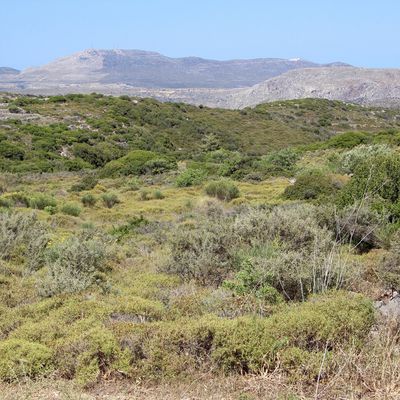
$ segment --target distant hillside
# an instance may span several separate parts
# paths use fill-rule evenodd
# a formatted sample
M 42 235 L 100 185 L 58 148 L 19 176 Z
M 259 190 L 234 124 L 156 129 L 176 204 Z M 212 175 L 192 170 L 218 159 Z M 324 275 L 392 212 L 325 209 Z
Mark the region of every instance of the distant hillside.
M 389 129 L 400 130 L 400 118 L 397 111 L 362 107 L 334 101 L 310 99 L 263 104 L 252 109 L 238 110 L 229 110 L 198 107 L 180 103 L 163 103 L 150 99 L 134 99 L 127 97 L 109 97 L 94 95 L 71 95 L 46 98 L 13 96 L 6 96 L 0 99 L 0 169 L 4 171 L 47 171 L 71 169 L 96 168 L 133 150 L 149 150 L 180 159 L 195 157 L 199 152 L 206 137 L 212 134 L 223 149 L 237 150 L 250 156 L 263 154 L 290 146 L 314 143 L 345 131 L 356 130 L 375 132 Z
M 16 69 L 8 67 L 0 67 L 0 75 L 16 75 L 20 73 L 20 71 Z
M 210 60 L 197 57 L 171 58 L 158 53 L 139 50 L 86 50 L 54 61 L 41 67 L 27 69 L 18 76 L 18 83 L 22 89 L 27 86 L 32 88 L 70 84 L 119 84 L 137 87 L 154 88 L 226 88 L 247 87 L 294 69 L 319 67 L 323 65 L 299 59 L 290 60 L 274 58 L 265 58 L 245 60 L 232 60 L 224 61 Z
M 171 58 L 158 53 L 139 50 L 86 50 L 54 61 L 44 66 L 19 71 L 4 67 L 0 68 L 0 91 L 27 94 L 36 94 L 49 95 L 75 93 L 100 93 L 112 95 L 127 95 L 141 97 L 151 97 L 160 101 L 183 102 L 191 104 L 234 109 L 239 109 L 270 101 L 306 98 L 321 98 L 375 106 L 400 107 L 400 69 L 376 69 L 356 68 L 340 62 L 335 62 L 323 65 L 299 59 L 262 58 L 258 59 L 221 61 L 204 59 L 197 57 Z

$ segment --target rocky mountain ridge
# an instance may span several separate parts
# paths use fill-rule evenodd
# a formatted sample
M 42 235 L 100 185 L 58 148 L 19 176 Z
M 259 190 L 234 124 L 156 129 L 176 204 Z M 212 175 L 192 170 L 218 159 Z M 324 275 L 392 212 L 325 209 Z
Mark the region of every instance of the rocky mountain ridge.
M 0 91 L 47 95 L 51 94 L 84 93 L 96 92 L 114 95 L 129 95 L 143 97 L 153 97 L 163 101 L 175 101 L 208 106 L 228 108 L 241 108 L 271 101 L 313 97 L 379 106 L 400 106 L 400 69 L 376 69 L 358 68 L 342 63 L 319 64 L 299 59 L 284 59 L 264 58 L 249 60 L 233 60 L 225 61 L 209 60 L 196 57 L 172 58 L 164 56 L 158 53 L 139 50 L 87 50 L 62 58 L 41 67 L 27 69 L 20 72 L 7 68 L 0 68 Z

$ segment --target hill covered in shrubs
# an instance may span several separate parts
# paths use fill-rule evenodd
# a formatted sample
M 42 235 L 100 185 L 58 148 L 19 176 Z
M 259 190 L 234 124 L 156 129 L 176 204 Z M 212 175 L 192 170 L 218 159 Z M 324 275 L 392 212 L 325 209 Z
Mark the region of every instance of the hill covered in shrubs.
M 280 398 L 387 398 L 387 387 L 395 397 L 400 393 L 398 322 L 382 318 L 373 304 L 387 289 L 396 290 L 400 284 L 400 135 L 396 110 L 371 109 L 334 102 L 314 100 L 274 103 L 236 112 L 143 100 L 86 95 L 45 98 L 4 96 L 11 111 L 1 123 L 0 239 L 0 390 L 11 399 L 18 391 L 23 396 L 30 391 L 73 398 L 120 384 L 134 394 L 148 389 L 163 392 L 162 397 L 179 385 L 206 398 L 205 387 L 221 396 L 244 399 Z

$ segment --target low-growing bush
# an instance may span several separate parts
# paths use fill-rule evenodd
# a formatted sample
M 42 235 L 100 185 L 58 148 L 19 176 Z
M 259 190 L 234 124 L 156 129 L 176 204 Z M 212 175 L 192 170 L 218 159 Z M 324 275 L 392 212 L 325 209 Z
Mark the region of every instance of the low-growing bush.
M 327 196 L 331 195 L 335 192 L 337 188 L 332 181 L 331 177 L 318 170 L 310 170 L 299 175 L 296 179 L 295 183 L 287 187 L 284 192 L 284 197 L 288 199 L 297 200 L 307 200 L 316 199 L 322 196 Z
M 1 197 L 0 198 L 0 207 L 7 208 L 13 207 L 12 206 L 13 204 L 11 200 L 7 198 Z
M 188 168 L 179 175 L 176 179 L 176 185 L 179 187 L 188 187 L 198 185 L 202 183 L 205 179 L 207 175 L 207 172 L 201 169 L 196 169 Z
M 113 193 L 106 193 L 101 196 L 103 203 L 107 208 L 111 208 L 115 205 L 119 203 L 120 203 L 120 201 L 117 195 Z
M 142 189 L 139 193 L 139 199 L 143 201 L 146 201 L 151 199 L 151 195 L 150 191 L 146 189 Z
M 52 371 L 54 369 L 53 360 L 53 354 L 52 350 L 44 345 L 19 339 L 7 339 L 9 340 L 0 341 L 0 379 L 4 381 L 18 381 L 27 378 L 34 378 L 45 375 Z
M 97 237 L 89 231 L 77 236 L 73 236 L 61 243 L 53 245 L 48 251 L 46 257 L 46 264 L 47 274 L 40 283 L 41 293 L 45 296 L 51 296 L 61 293 L 70 293 L 82 291 L 92 285 L 96 285 L 104 289 L 107 288 L 105 272 L 109 269 L 108 262 L 110 255 L 110 247 L 106 240 L 100 237 Z
M 368 133 L 362 132 L 344 132 L 346 133 L 339 134 L 334 136 L 328 140 L 322 145 L 327 148 L 352 148 L 357 146 L 361 144 L 366 144 L 371 141 L 371 137 Z
M 295 151 L 291 149 L 284 149 L 279 151 L 273 152 L 262 157 L 256 164 L 257 169 L 268 175 L 291 175 L 295 172 L 295 168 L 297 160 L 299 159 L 299 155 Z
M 61 212 L 67 215 L 78 217 L 80 214 L 82 210 L 77 204 L 73 203 L 65 203 L 61 208 Z
M 153 193 L 153 198 L 156 199 L 160 200 L 165 198 L 165 195 L 161 192 L 163 191 L 157 190 L 156 189 Z
M 58 210 L 57 206 L 53 206 L 49 205 L 44 208 L 44 211 L 51 215 L 57 214 Z
M 45 225 L 39 222 L 35 214 L 25 214 L 13 212 L 4 212 L 0 214 L 0 258 L 4 260 L 16 260 L 25 264 L 28 270 L 32 271 L 41 267 L 43 262 L 43 254 L 49 239 L 48 231 Z
M 97 200 L 97 199 L 94 195 L 89 193 L 90 194 L 85 194 L 81 199 L 82 204 L 86 207 L 92 207 L 96 204 Z
M 35 209 L 43 210 L 47 207 L 56 207 L 57 203 L 55 199 L 46 195 L 40 194 L 35 195 L 29 198 L 29 207 Z
M 90 190 L 94 188 L 98 183 L 98 179 L 93 175 L 88 175 L 84 177 L 79 181 L 79 182 L 73 185 L 72 185 L 70 190 L 74 192 L 78 192 L 86 190 Z
M 395 153 L 391 154 L 386 154 L 375 156 L 359 162 L 349 183 L 345 186 L 339 199 L 339 205 L 350 205 L 359 200 L 368 198 L 370 201 L 376 199 L 386 207 L 397 203 L 400 199 L 400 194 L 399 190 L 400 184 L 400 155 Z
M 220 200 L 229 201 L 236 198 L 240 196 L 240 192 L 238 188 L 235 183 L 229 180 L 225 179 L 221 179 L 221 180 L 209 182 L 205 187 L 205 191 L 207 195 L 218 198 Z
M 160 158 L 158 154 L 150 151 L 140 150 L 135 150 L 130 152 L 125 156 L 106 164 L 103 169 L 103 175 L 106 176 L 131 175 L 139 175 L 147 173 L 159 173 L 176 168 L 176 163 L 165 158 Z
M 357 167 L 360 163 L 377 156 L 392 154 L 395 153 L 393 149 L 387 145 L 383 144 L 377 145 L 361 145 L 357 146 L 350 150 L 345 152 L 338 155 L 336 162 L 340 171 L 341 172 L 349 174 L 354 172 Z

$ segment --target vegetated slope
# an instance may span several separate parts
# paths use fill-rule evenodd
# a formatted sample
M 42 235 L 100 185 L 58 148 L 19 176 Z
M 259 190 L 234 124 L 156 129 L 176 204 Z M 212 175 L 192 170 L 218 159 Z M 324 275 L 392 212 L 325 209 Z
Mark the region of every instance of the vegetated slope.
M 264 104 L 253 109 L 237 110 L 214 109 L 183 104 L 163 103 L 150 99 L 139 99 L 108 97 L 100 95 L 68 95 L 46 98 L 9 96 L 4 98 L 2 109 L 4 122 L 0 125 L 1 165 L 3 170 L 15 169 L 17 165 L 25 165 L 24 169 L 47 170 L 91 167 L 82 162 L 82 147 L 86 148 L 85 152 L 96 153 L 96 157 L 104 161 L 90 161 L 93 167 L 101 166 L 106 162 L 123 156 L 132 150 L 141 149 L 185 159 L 190 158 L 200 151 L 202 143 L 208 135 L 214 135 L 222 148 L 230 150 L 237 150 L 248 155 L 258 155 L 289 146 L 312 143 L 329 137 L 337 133 L 352 130 L 376 131 L 400 127 L 400 121 L 397 110 L 372 109 L 325 100 L 306 100 Z
M 43 87 L 67 84 L 117 84 L 149 88 L 230 88 L 250 86 L 293 69 L 319 67 L 324 65 L 298 59 L 263 58 L 246 60 L 229 60 L 225 61 L 211 60 L 195 57 L 173 58 L 167 57 L 158 53 L 139 50 L 100 50 L 92 49 L 80 52 L 58 59 L 43 66 L 24 70 L 18 77 L 19 84 Z

